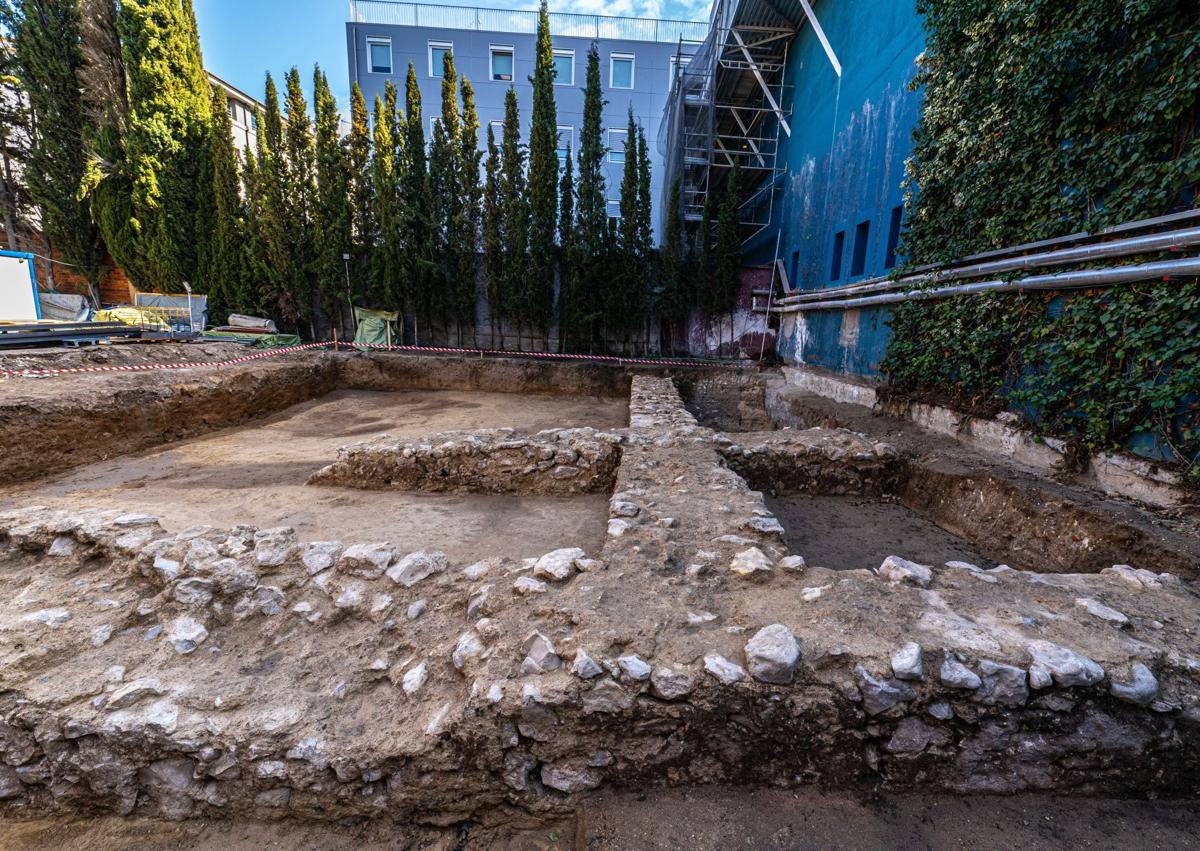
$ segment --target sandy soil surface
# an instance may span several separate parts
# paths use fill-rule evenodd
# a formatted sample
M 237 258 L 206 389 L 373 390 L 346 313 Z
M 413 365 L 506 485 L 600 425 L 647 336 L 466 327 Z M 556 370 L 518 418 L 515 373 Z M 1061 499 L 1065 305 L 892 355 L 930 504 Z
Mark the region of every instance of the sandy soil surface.
M 986 568 L 994 567 L 996 562 L 984 556 L 968 542 L 955 536 L 896 502 L 853 497 L 796 495 L 783 497 L 766 497 L 766 503 L 785 527 L 787 543 L 792 551 L 803 555 L 809 564 L 836 569 L 875 568 L 889 555 L 897 555 L 929 565 L 941 565 L 950 560 L 965 561 Z
M 798 790 L 735 791 L 707 789 L 600 795 L 590 800 L 575 818 L 526 830 L 491 830 L 472 825 L 448 829 L 416 828 L 385 821 L 334 825 L 238 820 L 173 823 L 142 819 L 44 819 L 0 824 L 0 850 L 13 851 L 54 848 L 64 851 L 266 851 L 270 849 L 325 849 L 332 851 L 381 851 L 385 849 L 424 849 L 442 851 L 652 851 L 732 851 L 736 849 L 855 849 L 1027 849 L 1031 851 L 1066 851 L 1070 849 L 1190 849 L 1200 847 L 1200 820 L 1193 801 L 1156 802 L 1084 799 L 1026 795 L 1010 797 L 881 796 L 865 798 Z
M 601 495 L 569 498 L 423 494 L 306 486 L 303 482 L 315 470 L 333 461 L 339 446 L 384 433 L 410 440 L 447 430 L 509 426 L 528 431 L 565 426 L 613 427 L 626 425 L 626 400 L 491 393 L 410 391 L 391 393 L 337 391 L 248 427 L 237 428 L 82 467 L 52 479 L 0 490 L 0 507 L 35 503 L 65 508 L 110 506 L 156 514 L 171 532 L 199 524 L 223 526 L 246 523 L 261 527 L 294 526 L 303 540 L 333 538 L 350 542 L 389 541 L 403 548 L 438 548 L 457 560 L 488 556 L 529 557 L 565 545 L 598 548 L 603 541 L 608 501 Z

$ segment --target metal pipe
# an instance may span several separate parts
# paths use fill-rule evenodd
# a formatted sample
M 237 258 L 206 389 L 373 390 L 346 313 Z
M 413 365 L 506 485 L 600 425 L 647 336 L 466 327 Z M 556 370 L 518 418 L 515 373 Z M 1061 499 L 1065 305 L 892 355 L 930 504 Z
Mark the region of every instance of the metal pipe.
M 948 268 L 939 273 L 909 275 L 896 280 L 878 279 L 848 286 L 798 294 L 780 300 L 780 305 L 830 299 L 830 297 L 896 290 L 932 278 L 937 281 L 949 281 L 991 274 L 998 274 L 1113 257 L 1200 245 L 1200 226 L 1184 229 L 1068 248 L 1020 257 L 1015 257 Z
M 1105 287 L 1120 283 L 1158 278 L 1200 276 L 1200 256 L 1182 259 L 1100 269 L 1092 269 L 1034 276 L 1017 281 L 991 280 L 934 289 L 918 289 L 901 292 L 893 292 L 856 298 L 775 306 L 776 312 L 783 313 L 846 309 L 896 303 L 912 300 L 938 299 L 958 295 L 988 292 L 1012 292 L 1030 290 L 1051 290 L 1090 287 Z

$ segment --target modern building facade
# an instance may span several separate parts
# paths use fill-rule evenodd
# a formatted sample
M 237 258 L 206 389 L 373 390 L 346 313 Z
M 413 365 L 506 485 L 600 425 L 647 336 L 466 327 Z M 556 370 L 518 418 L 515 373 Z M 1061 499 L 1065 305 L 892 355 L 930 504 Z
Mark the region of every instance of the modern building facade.
M 390 80 L 403 91 L 409 63 L 413 65 L 420 85 L 427 138 L 440 111 L 442 57 L 452 51 L 457 71 L 470 79 L 476 94 L 483 145 L 489 123 L 499 135 L 507 89 L 514 86 L 518 96 L 523 138 L 527 139 L 531 117 L 537 12 L 481 9 L 371 0 L 351 0 L 346 33 L 350 81 L 358 83 L 369 105 Z M 654 199 L 662 198 L 663 160 L 654 141 L 673 82 L 709 29 L 707 23 L 550 13 L 556 68 L 555 91 L 561 156 L 577 153 L 582 120 L 587 54 L 594 43 L 599 53 L 604 104 L 602 137 L 608 150 L 605 167 L 610 214 L 616 217 L 629 111 L 644 129 L 649 143 Z
M 261 102 L 208 71 L 209 84 L 221 89 L 226 95 L 228 112 L 230 116 L 235 147 L 239 152 L 254 148 L 257 142 L 257 112 L 266 108 Z
M 667 179 L 680 178 L 686 217 L 697 218 L 707 198 L 721 195 L 735 162 L 739 166 L 744 263 L 771 267 L 774 280 L 788 290 L 820 290 L 883 275 L 902 261 L 897 246 L 903 225 L 905 163 L 912 152 L 912 134 L 921 114 L 922 92 L 909 89 L 925 44 L 922 22 L 914 0 L 715 0 L 710 31 L 669 102 L 659 141 L 667 155 Z M 887 343 L 889 307 L 788 315 L 779 331 L 778 350 L 785 358 L 864 375 L 877 374 Z M 762 326 L 761 314 L 747 326 Z

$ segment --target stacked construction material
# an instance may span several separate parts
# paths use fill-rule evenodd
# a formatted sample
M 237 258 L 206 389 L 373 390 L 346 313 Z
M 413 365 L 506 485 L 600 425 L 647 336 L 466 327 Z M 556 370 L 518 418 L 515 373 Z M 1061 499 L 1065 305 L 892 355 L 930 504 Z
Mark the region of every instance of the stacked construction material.
M 8 348 L 59 345 L 77 345 L 101 342 L 116 338 L 139 338 L 143 334 L 140 328 L 117 321 L 67 322 L 44 321 L 30 322 L 0 322 L 0 347 Z

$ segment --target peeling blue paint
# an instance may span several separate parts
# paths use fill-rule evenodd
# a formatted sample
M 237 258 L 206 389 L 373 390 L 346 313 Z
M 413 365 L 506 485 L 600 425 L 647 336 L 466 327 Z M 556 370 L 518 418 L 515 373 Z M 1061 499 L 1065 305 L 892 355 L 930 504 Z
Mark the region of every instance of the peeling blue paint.
M 781 139 L 780 158 L 787 171 L 775 201 L 771 225 L 745 247 L 746 263 L 771 263 L 779 233 L 779 253 L 794 288 L 813 291 L 887 273 L 889 234 L 894 209 L 903 205 L 902 185 L 906 160 L 912 151 L 912 131 L 920 115 L 921 95 L 909 89 L 924 42 L 921 19 L 912 0 L 858 0 L 852 3 L 819 3 L 815 12 L 844 68 L 841 79 L 836 75 L 811 27 L 804 26 L 790 47 L 786 74 L 790 95 L 792 136 Z M 786 324 L 779 338 L 779 352 L 787 361 L 809 363 L 857 375 L 876 375 L 887 345 L 889 308 L 855 310 L 852 316 L 838 311 L 811 313 Z M 840 259 L 835 263 L 834 245 L 841 243 Z

